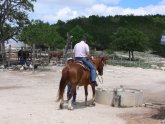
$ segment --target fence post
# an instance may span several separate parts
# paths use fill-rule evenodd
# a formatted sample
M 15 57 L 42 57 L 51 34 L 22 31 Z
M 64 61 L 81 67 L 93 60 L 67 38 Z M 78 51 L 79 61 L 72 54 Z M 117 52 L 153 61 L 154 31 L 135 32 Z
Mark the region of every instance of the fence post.
M 11 56 L 11 45 L 9 45 L 8 58 L 8 65 L 9 67 L 11 63 L 10 62 L 11 58 L 10 60 Z
M 33 70 L 34 72 L 35 60 L 35 44 L 33 44 L 32 49 L 32 60 Z
M 113 66 L 115 62 L 115 56 L 113 54 Z
M 147 63 L 149 69 L 149 56 L 147 52 Z
M 0 62 L 2 62 L 1 64 L 3 64 L 3 59 L 2 50 L 2 43 L 0 43 L 0 56 L 1 54 Z
M 5 47 L 5 43 L 3 41 L 1 44 L 2 57 L 2 62 L 4 66 L 6 63 L 6 58 Z
M 120 59 L 121 63 L 121 67 L 123 65 L 122 56 L 121 57 L 121 61 Z
M 139 62 L 139 68 L 140 66 L 140 58 L 138 62 Z

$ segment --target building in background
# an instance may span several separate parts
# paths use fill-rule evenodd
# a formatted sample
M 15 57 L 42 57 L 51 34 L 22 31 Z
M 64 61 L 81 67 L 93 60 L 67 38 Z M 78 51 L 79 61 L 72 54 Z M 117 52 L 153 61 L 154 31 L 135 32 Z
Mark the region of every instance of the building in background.
M 26 48 L 30 47 L 30 46 L 20 41 L 16 42 L 15 40 L 10 40 L 5 42 L 5 46 L 6 52 L 8 50 L 11 45 L 12 52 L 13 51 L 18 51 L 22 48 L 20 47 Z

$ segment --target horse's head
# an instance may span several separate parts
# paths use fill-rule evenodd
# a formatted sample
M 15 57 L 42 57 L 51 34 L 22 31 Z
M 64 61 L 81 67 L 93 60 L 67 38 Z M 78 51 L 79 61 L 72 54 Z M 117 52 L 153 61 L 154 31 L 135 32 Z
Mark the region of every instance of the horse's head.
M 97 57 L 93 58 L 93 60 L 92 61 L 96 68 L 96 70 L 97 70 L 99 75 L 103 75 L 103 68 L 106 63 L 106 61 L 110 58 L 106 56 L 102 56 L 104 57 Z

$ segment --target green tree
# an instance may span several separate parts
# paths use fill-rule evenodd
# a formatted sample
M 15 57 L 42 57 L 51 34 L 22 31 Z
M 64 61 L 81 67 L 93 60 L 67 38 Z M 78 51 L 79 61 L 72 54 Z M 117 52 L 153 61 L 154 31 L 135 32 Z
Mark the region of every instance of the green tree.
M 6 63 L 5 46 L 5 41 L 12 39 L 16 40 L 16 36 L 17 36 L 24 26 L 25 25 L 29 22 L 27 12 L 32 11 L 33 11 L 33 6 L 32 2 L 36 1 L 34 0 L 0 0 L 0 44 L 2 44 L 2 49 L 1 49 L 3 54 L 4 53 L 2 56 L 3 56 L 4 63 Z
M 80 41 L 83 36 L 87 36 L 86 37 L 88 41 L 88 44 L 92 45 L 92 41 L 93 39 L 92 35 L 91 35 L 78 25 L 75 26 L 75 27 L 70 30 L 70 34 L 74 37 L 70 40 L 73 42 L 73 46 L 74 45 L 78 42 Z
M 54 25 L 50 25 L 47 23 L 45 23 L 39 20 L 35 20 L 37 21 L 32 21 L 32 23 L 25 28 L 23 30 L 20 36 L 21 36 L 20 39 L 25 42 L 31 45 L 33 44 L 40 45 L 47 47 L 54 48 L 63 48 L 64 46 L 64 40 L 59 34 L 56 30 L 56 27 Z
M 56 24 L 52 25 L 55 26 L 57 31 L 61 36 L 65 38 L 66 36 L 67 30 L 66 29 L 65 22 L 64 22 L 60 20 L 58 20 Z
M 85 33 L 85 31 L 78 25 L 75 26 L 75 27 L 70 30 L 70 33 L 73 37 L 71 40 L 73 44 L 75 44 L 80 41 L 80 40 Z
M 23 26 L 29 22 L 27 12 L 29 11 L 33 11 L 33 6 L 32 2 L 37 1 L 35 0 L 1 0 L 0 3 L 0 43 L 1 43 L 12 38 L 16 40 L 15 37 L 15 36 L 19 34 L 20 30 L 24 27 Z
M 113 49 L 120 50 L 128 51 L 129 53 L 129 60 L 134 60 L 134 56 L 133 52 L 136 51 L 142 51 L 146 50 L 147 47 L 146 47 L 148 43 L 148 38 L 141 32 L 137 30 L 133 29 L 123 28 L 119 28 L 115 34 L 114 35 L 114 39 L 112 43 L 112 46 L 115 48 Z

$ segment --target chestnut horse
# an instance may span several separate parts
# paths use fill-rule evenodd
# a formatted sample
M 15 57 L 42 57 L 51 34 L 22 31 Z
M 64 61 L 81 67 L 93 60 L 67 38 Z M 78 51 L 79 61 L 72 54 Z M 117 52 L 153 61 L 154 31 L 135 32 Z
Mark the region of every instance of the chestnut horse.
M 76 86 L 84 86 L 85 94 L 85 105 L 87 105 L 88 87 L 88 85 L 91 85 L 93 94 L 92 103 L 92 105 L 95 105 L 95 85 L 91 84 L 90 75 L 90 71 L 85 67 L 83 67 L 83 65 L 79 63 L 74 62 L 71 60 L 69 60 L 64 68 L 63 67 L 61 79 L 60 81 L 58 93 L 58 97 L 57 101 L 60 101 L 60 109 L 64 108 L 63 107 L 64 102 L 64 98 L 63 97 L 65 88 L 68 82 L 70 82 L 71 88 L 71 89 L 68 96 L 68 109 L 71 110 L 73 109 L 71 102 L 71 98 L 73 94 L 76 89 Z M 98 72 L 99 75 L 103 75 L 103 68 L 106 62 L 107 59 L 108 61 L 108 57 L 94 57 L 91 61 L 95 67 Z

